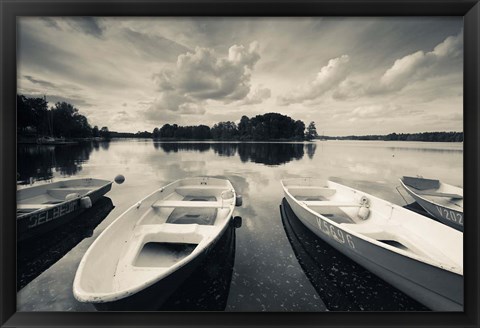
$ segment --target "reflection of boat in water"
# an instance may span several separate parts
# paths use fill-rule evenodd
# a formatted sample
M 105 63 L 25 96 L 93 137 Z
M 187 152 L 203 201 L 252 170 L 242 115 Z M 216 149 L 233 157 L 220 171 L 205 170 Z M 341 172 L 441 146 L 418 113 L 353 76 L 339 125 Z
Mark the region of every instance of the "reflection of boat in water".
M 463 232 L 463 219 L 463 189 L 435 180 L 416 177 L 410 177 L 404 176 L 400 181 L 403 187 L 415 200 L 427 212 L 441 222 L 446 225 Z
M 175 291 L 164 303 L 158 310 L 165 311 L 224 311 L 227 303 L 231 282 L 235 256 L 235 251 L 236 231 L 232 224 L 225 232 L 219 241 L 211 250 L 195 271 Z
M 97 309 L 134 310 L 160 306 L 197 267 L 224 233 L 230 222 L 237 198 L 231 182 L 225 179 L 203 177 L 178 180 L 158 190 L 131 207 L 102 232 L 88 250 L 81 261 L 74 280 L 73 289 L 75 298 L 82 302 L 92 303 Z
M 299 220 L 285 199 L 283 199 L 280 207 L 282 222 L 288 239 L 301 267 L 328 310 L 335 311 L 417 311 L 428 310 L 420 304 L 369 272 L 330 246 L 311 231 Z
M 104 220 L 114 207 L 111 199 L 103 196 L 90 208 L 85 211 L 69 224 L 44 234 L 36 238 L 32 238 L 17 244 L 17 289 L 22 288 L 60 259 L 85 238 L 91 237 L 95 228 Z
M 68 222 L 76 217 L 86 209 L 91 207 L 98 199 L 104 195 L 111 189 L 112 181 L 98 179 L 85 178 L 81 179 L 70 179 L 21 189 L 17 190 L 17 231 L 18 241 L 22 241 L 45 233 L 54 229 Z
M 463 234 L 442 224 L 363 192 L 328 181 L 328 187 L 323 187 L 320 180 L 307 178 L 282 180 L 286 199 L 297 217 L 314 233 L 330 245 L 405 293 L 433 310 L 454 311 L 463 311 Z

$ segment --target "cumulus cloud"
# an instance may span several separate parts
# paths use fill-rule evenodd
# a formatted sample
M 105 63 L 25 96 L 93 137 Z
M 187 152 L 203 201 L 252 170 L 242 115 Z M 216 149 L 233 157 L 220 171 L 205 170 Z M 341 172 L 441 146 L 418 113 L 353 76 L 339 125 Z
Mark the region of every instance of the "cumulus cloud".
M 271 97 L 271 91 L 269 88 L 265 88 L 261 86 L 259 86 L 253 90 L 249 95 L 242 100 L 240 101 L 239 105 L 248 105 L 259 104 L 268 99 Z
M 407 55 L 394 61 L 393 65 L 387 69 L 380 77 L 372 78 L 369 80 L 354 79 L 348 78 L 340 83 L 332 95 L 334 99 L 343 100 L 368 96 L 382 95 L 400 91 L 410 84 L 415 82 L 449 74 L 453 72 L 461 72 L 463 60 L 463 30 L 457 35 L 448 37 L 436 46 L 432 51 L 426 52 L 421 50 Z
M 463 30 L 458 35 L 449 37 L 439 44 L 431 52 L 418 51 L 403 57 L 395 61 L 392 67 L 386 70 L 380 79 L 379 91 L 397 91 L 402 89 L 410 83 L 414 81 L 421 80 L 437 75 L 447 74 L 452 69 L 457 70 L 458 64 L 462 64 L 463 48 Z
M 330 59 L 327 65 L 321 68 L 320 72 L 318 72 L 314 80 L 294 90 L 290 93 L 284 96 L 280 96 L 278 99 L 279 105 L 288 105 L 294 103 L 303 103 L 304 101 L 317 99 L 328 91 L 334 88 L 347 77 L 348 71 L 349 55 L 342 55 L 341 57 Z
M 154 83 L 160 93 L 148 111 L 150 112 L 166 110 L 183 114 L 202 114 L 206 112 L 204 106 L 207 100 L 215 100 L 227 103 L 243 99 L 249 94 L 251 74 L 255 64 L 260 59 L 258 42 L 253 42 L 247 47 L 240 45 L 233 45 L 229 49 L 227 57 L 220 57 L 213 49 L 198 47 L 192 52 L 179 55 L 174 69 L 165 69 L 153 75 Z M 157 117 L 150 113 L 148 117 Z
M 339 84 L 337 88 L 334 91 L 332 95 L 333 98 L 339 100 L 344 100 L 348 99 L 361 97 L 365 94 L 365 90 L 364 86 L 360 83 L 354 80 L 347 78 Z

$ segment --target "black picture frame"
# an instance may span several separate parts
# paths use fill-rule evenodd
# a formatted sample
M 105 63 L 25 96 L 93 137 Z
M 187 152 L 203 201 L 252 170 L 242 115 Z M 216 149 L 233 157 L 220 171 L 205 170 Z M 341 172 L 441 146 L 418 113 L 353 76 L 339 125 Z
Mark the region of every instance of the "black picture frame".
M 11 327 L 44 326 L 48 327 L 87 326 L 130 326 L 134 327 L 153 326 L 270 326 L 381 327 L 393 326 L 478 327 L 480 321 L 479 308 L 479 227 L 478 223 L 479 213 L 479 142 L 480 138 L 479 93 L 479 57 L 480 5 L 477 0 L 326 0 L 275 1 L 195 0 L 136 1 L 132 0 L 94 2 L 74 0 L 53 1 L 43 0 L 20 1 L 0 0 L 1 39 L 0 58 L 2 63 L 0 97 L 2 103 L 0 111 L 1 156 L 0 167 L 0 262 L 0 327 Z M 464 16 L 464 166 L 465 214 L 473 220 L 466 220 L 464 238 L 465 311 L 460 313 L 436 312 L 419 312 L 391 313 L 387 312 L 349 313 L 233 313 L 115 312 L 89 313 L 43 312 L 16 312 L 16 240 L 15 235 L 16 177 L 16 19 L 20 16 Z

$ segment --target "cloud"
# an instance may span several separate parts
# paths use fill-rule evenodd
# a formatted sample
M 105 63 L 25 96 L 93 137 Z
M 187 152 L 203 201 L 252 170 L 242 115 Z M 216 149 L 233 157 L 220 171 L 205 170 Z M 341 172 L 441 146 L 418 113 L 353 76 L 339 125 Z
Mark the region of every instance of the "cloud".
M 103 36 L 104 28 L 99 24 L 99 20 L 97 18 L 89 16 L 83 17 L 70 17 L 64 19 L 67 24 L 74 29 L 85 34 L 95 36 L 93 37 L 99 38 Z
M 242 100 L 240 101 L 239 105 L 248 105 L 259 104 L 263 102 L 265 100 L 271 97 L 271 91 L 269 88 L 265 88 L 261 86 L 259 86 L 254 90 Z
M 29 75 L 24 75 L 24 78 L 31 82 L 35 84 L 37 84 L 43 87 L 50 88 L 55 88 L 56 86 L 55 84 L 50 82 L 38 79 L 35 78 Z
M 136 31 L 130 28 L 123 29 L 121 34 L 125 39 L 127 41 L 135 47 L 131 49 L 137 52 L 142 52 L 151 57 L 158 59 L 159 57 L 164 58 L 167 60 L 174 60 L 181 54 L 191 50 L 187 47 L 176 42 L 161 36 L 153 35 Z
M 327 65 L 321 68 L 320 72 L 318 72 L 314 80 L 298 88 L 286 95 L 278 97 L 278 101 L 280 105 L 288 105 L 294 103 L 303 103 L 304 101 L 316 99 L 335 87 L 347 77 L 348 71 L 349 55 L 342 55 L 341 57 L 330 59 Z
M 365 89 L 362 84 L 354 80 L 347 78 L 339 84 L 337 88 L 334 91 L 332 95 L 333 98 L 339 100 L 344 100 L 348 99 L 362 97 L 365 93 Z
M 458 35 L 449 37 L 439 44 L 431 52 L 418 51 L 398 59 L 394 62 L 393 66 L 386 70 L 380 79 L 378 88 L 371 89 L 373 91 L 397 91 L 402 89 L 412 82 L 429 78 L 435 76 L 449 73 L 454 70 L 458 71 L 459 65 L 463 60 L 463 29 Z
M 457 35 L 448 37 L 440 43 L 435 46 L 433 50 L 429 52 L 425 52 L 421 50 L 414 52 L 395 60 L 392 66 L 385 70 L 381 76 L 376 78 L 369 76 L 357 80 L 349 78 L 341 82 L 332 94 L 333 98 L 337 100 L 343 100 L 357 98 L 364 96 L 372 96 L 388 94 L 400 91 L 409 85 L 415 82 L 447 75 L 453 72 L 461 72 L 463 60 L 463 30 Z
M 40 19 L 44 22 L 47 27 L 50 27 L 61 30 L 60 26 L 59 25 L 56 20 L 50 17 L 41 17 Z
M 50 106 L 58 102 L 66 102 L 79 107 L 89 107 L 93 106 L 92 104 L 86 101 L 83 97 L 78 96 L 69 96 L 49 95 L 47 93 L 46 98 Z
M 229 48 L 228 57 L 220 57 L 213 49 L 198 47 L 194 51 L 179 55 L 174 69 L 165 69 L 153 75 L 153 81 L 160 94 L 155 100 L 148 112 L 165 110 L 182 114 L 202 114 L 206 112 L 204 106 L 208 100 L 215 100 L 227 103 L 243 99 L 249 94 L 251 74 L 255 64 L 260 59 L 258 42 L 254 42 L 247 48 L 242 45 L 234 45 Z M 157 115 L 150 113 L 147 117 L 157 117 Z

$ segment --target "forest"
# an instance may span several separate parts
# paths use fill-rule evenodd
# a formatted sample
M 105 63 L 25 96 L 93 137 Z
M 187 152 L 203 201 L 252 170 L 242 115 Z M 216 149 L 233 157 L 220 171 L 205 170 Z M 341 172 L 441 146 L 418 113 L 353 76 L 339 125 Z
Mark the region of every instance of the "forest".
M 106 139 L 111 137 L 108 127 L 104 126 L 100 130 L 97 126 L 91 127 L 86 116 L 80 114 L 79 110 L 69 103 L 63 102 L 57 102 L 54 106 L 49 109 L 46 97 L 32 98 L 25 97 L 24 95 L 17 95 L 17 129 L 19 137 L 46 136 L 61 138 L 83 138 L 100 137 Z

